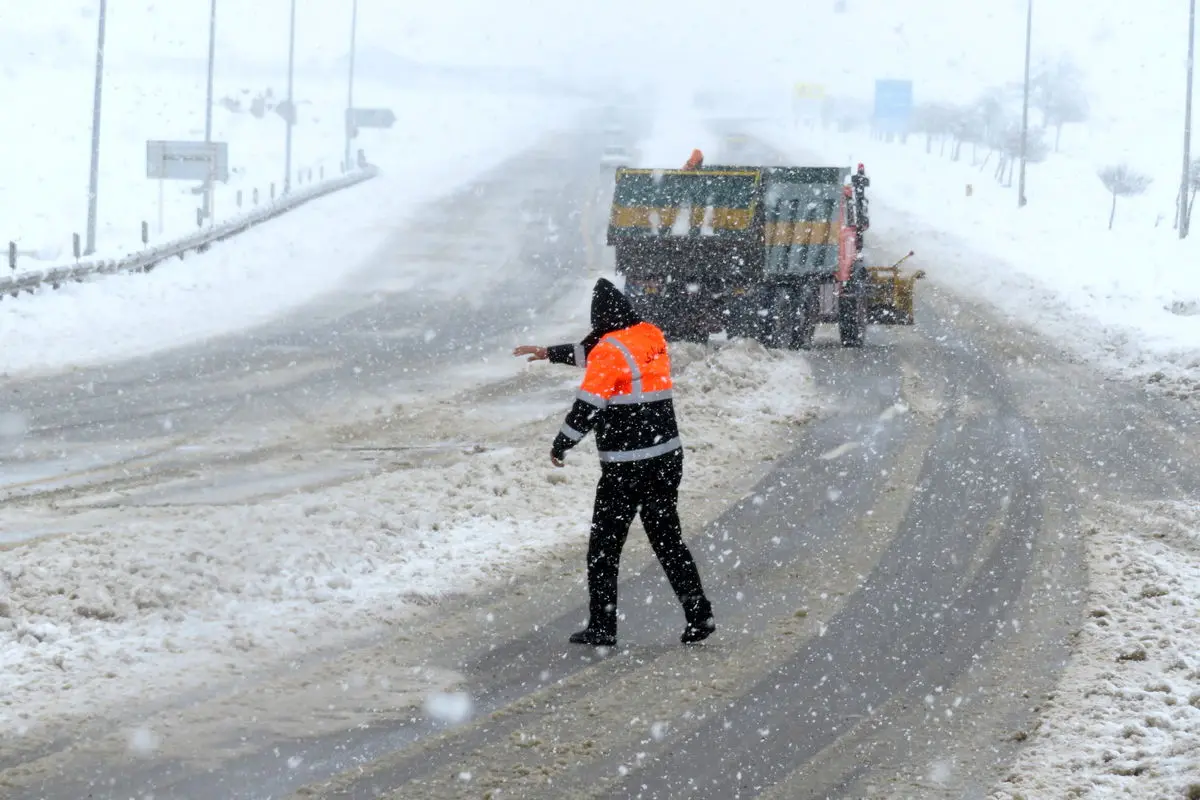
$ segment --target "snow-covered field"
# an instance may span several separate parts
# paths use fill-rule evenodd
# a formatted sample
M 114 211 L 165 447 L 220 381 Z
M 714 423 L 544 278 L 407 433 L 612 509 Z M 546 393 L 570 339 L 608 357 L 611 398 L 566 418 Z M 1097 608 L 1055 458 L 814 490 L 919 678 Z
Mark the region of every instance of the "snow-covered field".
M 295 495 L 260 503 L 201 509 L 98 512 L 78 534 L 45 540 L 5 553 L 0 565 L 0 673 L 6 677 L 0 702 L 0 730 L 32 735 L 43 725 L 68 716 L 98 713 L 128 698 L 159 699 L 284 662 L 318 646 L 357 637 L 418 611 L 439 595 L 485 588 L 508 579 L 560 545 L 578 544 L 581 576 L 592 489 L 598 470 L 590 438 L 559 471 L 547 464 L 546 449 L 579 381 L 577 370 L 513 362 L 513 372 L 527 371 L 530 384 L 517 396 L 496 395 L 464 416 L 456 403 L 448 407 L 455 430 L 466 428 L 485 451 L 453 453 L 451 463 L 402 470 L 313 495 Z M 682 491 L 690 497 L 714 496 L 728 489 L 730 474 L 748 475 L 770 455 L 787 448 L 787 429 L 808 419 L 818 406 L 807 363 L 799 354 L 768 353 L 751 342 L 710 350 L 695 345 L 674 348 L 682 433 L 694 450 Z
M 17 270 L 52 267 L 72 261 L 72 233 L 85 235 L 99 3 L 49 0 L 33 5 L 0 7 L 0 96 L 4 97 L 5 145 L 0 152 L 0 245 L 17 244 Z M 147 179 L 147 140 L 204 141 L 210 4 L 195 4 L 109 4 L 106 17 L 98 183 L 97 257 L 118 257 L 142 248 L 141 223 L 148 222 L 150 243 L 160 243 L 197 229 L 196 211 L 202 204 L 197 181 L 160 181 Z M 253 10 L 223 7 L 217 15 L 211 138 L 228 144 L 230 181 L 215 185 L 213 223 L 237 214 L 239 192 L 244 211 L 269 200 L 273 183 L 278 194 L 284 187 L 286 126 L 280 105 L 288 93 L 288 4 L 257 0 Z M 340 3 L 301 2 L 296 21 L 295 123 L 292 139 L 292 185 L 339 175 L 344 157 L 343 121 L 347 100 L 346 71 L 327 62 L 348 44 L 350 11 Z M 354 94 L 357 107 L 392 107 L 398 119 L 392 130 L 367 130 L 353 143 L 371 156 L 381 143 L 420 123 L 430 101 L 360 77 Z
M 449 193 L 543 137 L 572 124 L 583 105 L 571 99 L 536 96 L 409 92 L 399 96 L 414 122 L 400 125 L 379 138 L 370 158 L 382 167 L 383 175 L 367 183 L 315 201 L 202 254 L 166 264 L 146 275 L 119 276 L 42 292 L 37 298 L 0 301 L 0 340 L 8 343 L 0 356 L 0 374 L 12 375 L 137 356 L 253 326 L 323 294 L 341 283 L 379 249 L 403 217 L 424 202 Z
M 9 127 L 0 157 L 0 238 L 18 247 L 18 270 L 55 266 L 72 262 L 72 234 L 86 232 L 88 175 L 91 143 L 92 80 L 87 71 L 60 69 L 0 75 L 0 94 L 6 98 L 5 114 L 23 123 Z M 141 222 L 148 222 L 151 243 L 161 243 L 195 230 L 201 199 L 194 181 L 159 181 L 146 178 L 146 140 L 204 141 L 205 74 L 181 71 L 135 72 L 113 69 L 106 75 L 103 98 L 98 193 L 97 257 L 116 257 L 141 249 Z M 269 201 L 273 183 L 277 194 L 283 192 L 286 124 L 274 108 L 286 93 L 286 87 L 223 78 L 214 85 L 213 141 L 228 142 L 230 180 L 215 186 L 213 222 L 238 214 L 237 195 L 241 192 L 243 212 L 253 207 L 255 189 L 262 204 Z M 318 86 L 297 87 L 297 124 L 293 127 L 292 160 L 293 186 L 313 181 L 339 175 L 343 152 L 344 85 L 330 81 Z M 430 104 L 427 98 L 416 98 L 415 108 L 407 104 L 412 98 L 387 91 L 387 98 L 403 116 L 392 134 L 417 124 Z M 262 109 L 254 108 L 256 96 L 264 96 Z M 365 140 L 382 140 L 372 132 Z M 364 87 L 364 94 L 382 94 Z

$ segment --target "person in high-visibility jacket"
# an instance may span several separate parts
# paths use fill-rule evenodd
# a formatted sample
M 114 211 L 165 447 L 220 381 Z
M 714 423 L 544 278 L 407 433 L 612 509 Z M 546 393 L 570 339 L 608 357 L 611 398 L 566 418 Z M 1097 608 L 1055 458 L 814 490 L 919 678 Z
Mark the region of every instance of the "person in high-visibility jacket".
M 653 549 L 683 607 L 686 625 L 680 640 L 687 645 L 704 640 L 715 630 L 711 604 L 704 593 L 697 565 L 684 540 L 676 502 L 683 471 L 683 451 L 672 400 L 672 380 L 666 339 L 659 328 L 640 319 L 625 296 L 608 280 L 600 278 L 593 291 L 591 314 L 592 332 L 580 343 L 546 347 L 525 345 L 515 348 L 514 355 L 587 368 L 578 395 L 551 447 L 551 462 L 562 468 L 567 452 L 594 429 L 602 469 L 595 496 L 587 559 L 589 620 L 586 628 L 570 636 L 571 643 L 610 646 L 616 642 L 619 559 L 633 518 L 639 514 Z
M 683 166 L 683 170 L 699 170 L 703 165 L 704 159 L 702 151 L 697 148 L 693 150 L 690 156 Z

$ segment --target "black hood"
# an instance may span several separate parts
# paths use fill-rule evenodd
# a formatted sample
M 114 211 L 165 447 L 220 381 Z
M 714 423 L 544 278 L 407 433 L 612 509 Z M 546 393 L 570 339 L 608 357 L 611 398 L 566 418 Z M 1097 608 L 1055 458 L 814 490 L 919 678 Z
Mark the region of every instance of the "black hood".
M 614 284 L 604 278 L 599 278 L 593 290 L 591 309 L 591 323 L 592 329 L 589 339 L 593 337 L 597 338 L 642 322 L 641 318 L 635 312 L 629 301 Z

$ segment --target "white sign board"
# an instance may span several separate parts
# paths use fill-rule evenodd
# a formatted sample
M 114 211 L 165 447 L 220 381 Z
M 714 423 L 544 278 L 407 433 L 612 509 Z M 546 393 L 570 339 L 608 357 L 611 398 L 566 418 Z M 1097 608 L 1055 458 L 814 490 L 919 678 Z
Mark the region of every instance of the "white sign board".
M 229 176 L 228 161 L 228 146 L 226 142 L 152 141 L 147 141 L 147 178 L 163 180 L 228 181 Z
M 347 125 L 352 128 L 389 128 L 393 126 L 397 118 L 392 109 L 382 108 L 351 108 L 346 111 Z

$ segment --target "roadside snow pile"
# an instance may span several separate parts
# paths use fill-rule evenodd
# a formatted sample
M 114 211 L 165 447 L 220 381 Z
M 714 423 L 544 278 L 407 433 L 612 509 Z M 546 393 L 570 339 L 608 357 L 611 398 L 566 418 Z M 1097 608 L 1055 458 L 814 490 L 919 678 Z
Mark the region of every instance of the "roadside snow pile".
M 1088 619 L 1058 690 L 1028 748 L 1020 756 L 1002 790 L 992 795 L 998 799 L 1065 797 L 1193 798 L 1200 796 L 1200 586 L 1200 505 L 1179 502 L 1111 509 L 1089 529 L 1089 563 L 1093 586 Z
M 715 348 L 683 343 L 673 344 L 671 349 L 673 368 L 677 373 L 677 407 L 686 441 L 693 449 L 692 438 L 710 441 L 721 435 L 736 436 L 739 428 L 767 424 L 784 428 L 811 420 L 816 408 L 808 362 L 791 354 L 766 348 L 757 342 L 739 340 L 729 345 Z M 691 430 L 692 415 L 699 420 L 720 419 L 721 430 Z
M 495 391 L 482 406 L 440 401 L 422 410 L 407 409 L 394 428 L 408 445 L 425 435 L 436 443 L 449 428 L 486 445 L 445 449 L 431 461 L 316 493 L 227 507 L 122 508 L 89 520 L 81 532 L 0 552 L 0 731 L 26 734 L 63 716 L 87 714 L 134 697 L 146 701 L 253 671 L 396 621 L 448 595 L 479 590 L 514 576 L 565 542 L 584 548 L 597 469 L 592 437 L 569 455 L 565 470 L 549 466 L 548 448 L 582 373 L 537 365 L 529 368 L 541 383 L 510 397 Z M 690 452 L 684 491 L 718 498 L 754 471 L 753 463 L 787 449 L 787 427 L 814 414 L 816 394 L 806 361 L 797 354 L 766 353 L 752 343 L 736 343 L 713 352 L 697 347 L 679 347 L 677 372 L 681 426 Z M 543 418 L 531 423 L 528 409 L 540 407 Z M 0 512 L 0 526 L 12 525 L 11 513 Z M 306 467 L 320 455 L 306 454 Z
M 998 185 L 987 171 L 971 164 L 971 147 L 965 147 L 958 163 L 925 152 L 924 137 L 913 136 L 908 144 L 878 142 L 861 133 L 763 126 L 755 134 L 797 159 L 849 166 L 864 161 L 872 180 L 872 237 L 868 237 L 868 255 L 883 261 L 912 248 L 931 279 L 966 296 L 988 302 L 1021 323 L 1109 369 L 1168 386 L 1176 394 L 1200 396 L 1200 269 L 1200 244 L 1195 236 L 1181 242 L 1171 228 L 1171 194 L 1120 200 L 1113 231 L 1107 229 L 1110 202 L 1092 164 L 1063 155 L 1029 167 L 1028 206 L 1017 209 L 1015 190 Z

